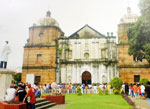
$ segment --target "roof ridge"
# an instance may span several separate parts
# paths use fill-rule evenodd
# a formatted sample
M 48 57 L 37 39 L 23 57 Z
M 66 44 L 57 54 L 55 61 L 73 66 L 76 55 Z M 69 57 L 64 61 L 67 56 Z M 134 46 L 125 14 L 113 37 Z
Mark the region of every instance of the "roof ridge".
M 81 30 L 86 27 L 88 27 L 103 37 L 107 38 L 106 37 L 106 36 L 96 30 L 87 24 L 85 24 L 85 25 L 72 34 L 67 38 L 71 38 L 77 33 Z

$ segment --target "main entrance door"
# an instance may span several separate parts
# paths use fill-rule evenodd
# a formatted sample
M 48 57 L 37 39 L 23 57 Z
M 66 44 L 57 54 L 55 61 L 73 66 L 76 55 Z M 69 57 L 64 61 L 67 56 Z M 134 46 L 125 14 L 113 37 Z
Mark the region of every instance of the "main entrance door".
M 87 84 L 91 84 L 91 74 L 89 72 L 85 71 L 82 75 L 82 84 L 89 85 Z

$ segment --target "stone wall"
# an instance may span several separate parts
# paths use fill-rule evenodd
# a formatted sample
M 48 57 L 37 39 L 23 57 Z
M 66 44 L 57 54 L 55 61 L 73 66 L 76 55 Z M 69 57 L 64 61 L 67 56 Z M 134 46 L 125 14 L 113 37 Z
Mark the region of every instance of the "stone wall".
M 12 74 L 13 72 L 6 69 L 0 69 L 0 100 L 3 100 L 6 93 L 6 91 L 10 86 L 12 79 Z
M 129 46 L 128 41 L 127 32 L 127 28 L 131 26 L 132 25 L 134 24 L 121 24 L 119 25 L 118 26 L 118 44 L 119 42 L 118 47 L 118 67 L 119 75 L 123 81 L 124 82 L 131 83 L 135 82 L 134 79 L 134 75 L 139 75 L 140 77 L 140 79 L 145 78 L 149 79 L 150 77 L 150 66 L 148 62 L 146 62 L 148 61 L 144 59 L 141 61 L 134 61 L 132 54 L 131 57 L 128 53 Z
M 26 82 L 26 75 L 29 74 L 34 74 L 36 78 L 36 76 L 40 76 L 40 83 L 43 84 L 50 83 L 55 81 L 56 61 L 56 54 L 57 42 L 57 38 L 63 34 L 63 33 L 59 27 L 51 26 L 34 26 L 29 28 L 29 39 L 27 43 L 24 48 L 23 68 L 22 77 L 22 81 L 25 82 Z M 39 59 L 38 55 L 41 55 Z
M 41 80 L 40 83 L 42 84 L 51 83 L 55 81 L 55 69 L 54 68 L 50 69 L 41 69 L 43 68 L 39 69 L 34 69 L 36 68 L 32 69 L 23 69 L 22 77 L 22 81 L 25 82 L 26 82 L 26 75 L 29 74 L 35 74 L 35 76 L 41 76 Z
M 135 66 L 144 65 L 148 65 L 148 63 L 146 59 L 143 59 L 142 62 L 140 61 L 135 62 L 133 59 L 133 55 L 130 56 L 128 53 L 129 45 L 127 44 L 121 44 L 123 45 L 118 45 L 118 66 Z
M 36 47 L 28 48 L 24 48 L 24 56 L 23 67 L 28 66 L 28 67 L 31 66 L 29 67 L 42 66 L 48 66 L 55 67 L 56 65 L 55 61 L 56 59 L 56 48 L 55 46 L 53 47 Z M 42 54 L 42 57 L 41 62 L 38 62 L 37 59 L 37 54 Z
M 150 68 L 119 68 L 119 74 L 120 78 L 124 81 L 122 82 L 134 83 L 134 75 L 140 75 L 140 79 L 145 78 L 149 79 L 150 77 Z
M 29 37 L 30 41 L 29 39 L 29 44 L 42 44 L 51 43 L 55 43 L 55 39 L 57 39 L 60 35 L 61 37 L 61 31 L 58 27 L 50 26 L 38 26 L 36 27 L 30 27 L 29 30 Z M 42 35 L 42 39 L 40 36 L 41 32 L 43 36 Z

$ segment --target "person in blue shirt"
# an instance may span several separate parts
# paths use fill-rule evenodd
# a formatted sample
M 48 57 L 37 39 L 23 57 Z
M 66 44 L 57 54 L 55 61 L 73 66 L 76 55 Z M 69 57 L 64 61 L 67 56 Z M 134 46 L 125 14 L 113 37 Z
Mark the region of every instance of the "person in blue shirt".
M 39 88 L 38 88 L 35 94 L 36 99 L 37 98 L 40 98 L 41 94 L 41 92 Z

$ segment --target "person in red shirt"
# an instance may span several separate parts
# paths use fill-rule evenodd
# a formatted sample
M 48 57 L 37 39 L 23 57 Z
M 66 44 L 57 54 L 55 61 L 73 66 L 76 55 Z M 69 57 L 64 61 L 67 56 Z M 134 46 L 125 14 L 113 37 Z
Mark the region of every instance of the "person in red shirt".
M 139 83 L 138 86 L 138 94 L 141 98 L 141 88 L 139 87 L 141 87 Z
M 29 102 L 30 106 L 30 109 L 35 109 L 35 105 L 36 99 L 35 97 L 36 89 L 35 90 L 32 86 L 31 88 L 31 84 L 28 84 L 28 87 L 29 89 L 27 93 L 26 98 L 25 96 L 23 103 L 27 97 L 30 97 L 30 104 Z

